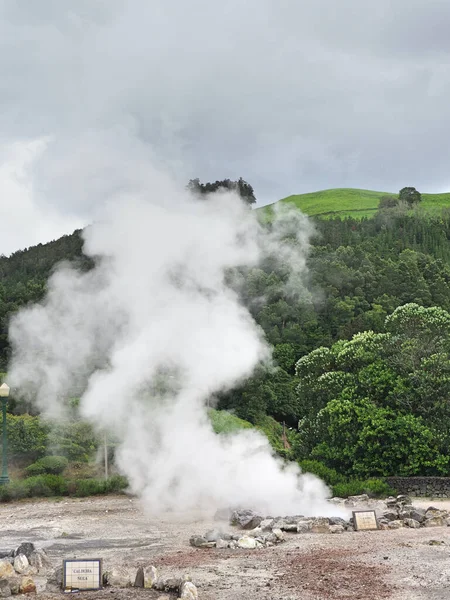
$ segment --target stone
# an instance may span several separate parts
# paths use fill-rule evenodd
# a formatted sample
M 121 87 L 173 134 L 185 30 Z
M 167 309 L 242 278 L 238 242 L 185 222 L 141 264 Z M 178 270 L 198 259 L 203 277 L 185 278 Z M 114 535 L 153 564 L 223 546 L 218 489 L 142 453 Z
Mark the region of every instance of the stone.
M 335 534 L 339 534 L 344 532 L 345 530 L 343 525 L 338 524 L 336 525 L 330 525 L 329 527 L 330 533 Z
M 135 580 L 134 585 L 135 588 L 144 588 L 144 571 L 143 567 L 139 567 L 137 571 Z
M 272 533 L 275 537 L 278 542 L 284 541 L 285 539 L 285 537 L 283 531 L 280 529 L 274 528 L 272 531 Z
M 379 522 L 379 529 L 382 530 L 388 530 L 389 528 L 389 523 L 387 522 Z
M 327 518 L 318 517 L 318 518 L 313 519 L 311 525 L 311 532 L 314 533 L 329 533 L 330 531 L 330 527 L 329 522 Z
M 3 598 L 10 597 L 12 594 L 11 587 L 10 589 L 9 581 L 6 579 L 0 579 L 0 597 Z
M 445 526 L 446 522 L 443 517 L 437 516 L 436 517 L 426 518 L 424 522 L 424 526 L 426 527 L 430 527 Z
M 355 505 L 369 502 L 369 497 L 366 493 L 361 495 L 353 496 L 349 496 L 346 501 L 346 504 L 351 504 Z
M 243 529 L 253 529 L 256 527 L 258 527 L 263 520 L 263 517 L 252 510 L 240 510 L 234 511 L 231 517 L 231 524 L 237 526 L 241 527 Z
M 398 513 L 390 510 L 388 511 L 384 511 L 382 514 L 382 518 L 388 521 L 393 521 L 398 520 L 399 516 Z
M 155 600 L 173 600 L 173 597 L 167 594 L 162 594 L 164 595 L 158 596 L 159 597 Z
M 252 537 L 259 537 L 263 534 L 263 530 L 259 527 L 258 527 L 254 529 L 250 531 L 246 534 Z
M 204 536 L 207 542 L 212 542 L 212 541 L 216 542 L 219 539 L 223 539 L 223 535 L 224 535 L 221 531 L 217 530 L 209 530 Z
M 447 518 L 449 516 L 448 511 L 436 509 L 436 508 L 431 507 L 426 510 L 425 515 L 425 519 L 436 518 L 434 517 L 443 518 Z
M 132 583 L 129 571 L 125 567 L 121 566 L 115 566 L 107 572 L 106 577 L 107 585 L 114 587 L 124 588 L 132 586 Z
M 215 546 L 215 542 L 214 541 L 210 542 L 203 536 L 195 536 L 195 535 L 190 538 L 190 545 L 194 547 L 203 548 L 213 547 Z
M 411 518 L 421 523 L 425 520 L 425 515 L 426 511 L 424 509 L 416 508 L 410 512 L 410 518 Z
M 15 595 L 19 594 L 21 581 L 22 577 L 18 575 L 8 578 L 9 587 L 10 587 L 12 596 L 13 595 Z
M 221 549 L 225 549 L 229 548 L 230 542 L 222 539 L 218 539 L 216 543 L 216 548 Z
M 257 545 L 255 538 L 254 538 L 247 536 L 243 536 L 238 540 L 237 544 L 239 548 L 246 549 L 255 549 Z
M 411 505 L 412 502 L 410 497 L 406 495 L 398 495 L 396 498 L 396 503 L 399 504 L 407 505 Z
M 273 524 L 273 528 L 282 529 L 280 530 L 289 531 L 297 531 L 297 521 L 292 521 L 285 519 L 277 519 Z
M 24 542 L 15 550 L 14 555 L 15 556 L 21 554 L 25 555 L 27 559 L 29 559 L 31 555 L 35 550 L 35 547 L 33 543 L 29 542 Z
M 307 520 L 303 521 L 299 521 L 297 524 L 297 532 L 300 533 L 307 533 L 311 532 L 312 525 L 312 521 L 310 520 Z
M 272 529 L 274 525 L 275 520 L 270 518 L 266 518 L 268 519 L 263 519 L 259 525 L 260 528 L 264 531 L 268 531 Z
M 19 554 L 15 556 L 14 561 L 14 569 L 17 573 L 22 574 L 23 574 L 27 571 L 29 567 L 29 563 L 27 557 L 23 554 Z
M 36 569 L 37 572 L 43 571 L 47 571 L 52 568 L 52 564 L 47 554 L 43 549 L 38 548 L 33 551 L 28 559 L 29 563 L 32 568 Z
M 142 586 L 146 588 L 150 588 L 154 587 L 158 580 L 158 572 L 155 566 L 152 565 L 144 569 L 144 586 Z
M 403 527 L 404 526 L 403 521 L 399 520 L 393 520 L 388 523 L 388 529 L 398 529 Z
M 409 518 L 405 518 L 404 521 L 405 526 L 411 528 L 420 528 L 420 524 L 417 520 Z
M 23 594 L 31 593 L 35 593 L 36 591 L 36 585 L 32 577 L 28 575 L 27 575 L 22 578 L 22 579 L 20 583 L 19 592 Z
M 344 527 L 344 529 L 347 523 L 343 518 L 337 517 L 330 517 L 329 520 L 329 524 L 332 525 L 340 525 Z
M 0 579 L 7 579 L 7 578 L 15 575 L 15 571 L 13 566 L 9 560 L 5 559 L 1 560 L 0 561 Z
M 180 600 L 198 600 L 198 593 L 197 588 L 192 582 L 188 581 L 186 581 L 181 585 L 180 594 Z

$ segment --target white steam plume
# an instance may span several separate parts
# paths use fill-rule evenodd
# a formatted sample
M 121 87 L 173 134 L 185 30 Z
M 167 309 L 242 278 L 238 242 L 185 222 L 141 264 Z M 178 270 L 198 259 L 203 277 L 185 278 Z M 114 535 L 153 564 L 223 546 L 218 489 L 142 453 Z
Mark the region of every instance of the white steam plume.
M 61 415 L 65 398 L 75 386 L 84 388 L 80 406 L 81 415 L 101 430 L 110 431 L 120 439 L 116 463 L 129 478 L 131 490 L 140 495 L 153 512 L 171 509 L 211 509 L 223 506 L 248 506 L 273 514 L 329 514 L 337 511 L 326 503 L 327 490 L 322 482 L 311 476 L 301 476 L 296 465 L 285 466 L 273 454 L 265 437 L 251 430 L 223 437 L 214 434 L 205 410 L 206 398 L 249 377 L 260 362 L 270 360 L 270 351 L 262 333 L 236 294 L 224 281 L 227 268 L 257 265 L 268 249 L 293 263 L 297 285 L 304 273 L 308 234 L 305 217 L 298 217 L 296 231 L 302 244 L 283 246 L 278 227 L 265 233 L 252 212 L 233 194 L 217 194 L 206 200 L 197 200 L 165 181 L 155 193 L 156 199 L 129 198 L 111 203 L 97 222 L 84 231 L 86 255 L 96 258 L 96 268 L 84 273 L 69 265 L 60 266 L 49 281 L 48 294 L 42 303 L 20 311 L 11 322 L 10 333 L 13 355 L 9 373 L 12 384 L 49 416 Z

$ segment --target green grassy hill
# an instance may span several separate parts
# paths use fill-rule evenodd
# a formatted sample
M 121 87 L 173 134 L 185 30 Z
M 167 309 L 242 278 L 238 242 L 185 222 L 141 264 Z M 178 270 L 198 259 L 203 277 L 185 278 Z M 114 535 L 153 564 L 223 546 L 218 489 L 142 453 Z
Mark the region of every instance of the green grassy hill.
M 298 195 L 292 195 L 279 201 L 281 203 L 290 203 L 295 205 L 303 212 L 311 216 L 329 217 L 333 216 L 361 218 L 373 216 L 377 210 L 380 199 L 387 195 L 397 196 L 393 193 L 349 188 L 337 188 Z M 421 208 L 430 213 L 435 213 L 444 208 L 450 208 L 450 193 L 443 193 L 439 194 L 422 194 Z M 264 206 L 262 210 L 270 214 L 272 205 Z

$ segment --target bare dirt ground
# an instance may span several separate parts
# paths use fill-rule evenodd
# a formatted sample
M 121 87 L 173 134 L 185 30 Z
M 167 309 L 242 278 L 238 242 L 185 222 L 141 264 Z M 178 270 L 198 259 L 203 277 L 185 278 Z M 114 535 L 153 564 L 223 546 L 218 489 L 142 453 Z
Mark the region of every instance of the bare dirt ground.
M 189 537 L 194 534 L 204 534 L 207 530 L 218 526 L 217 522 L 205 520 L 199 515 L 167 515 L 157 518 L 146 515 L 139 501 L 124 496 L 88 499 L 10 503 L 0 505 L 0 550 L 10 550 L 26 540 L 45 548 L 55 567 L 60 565 L 63 558 L 103 558 L 105 570 L 111 566 L 120 564 L 132 567 L 156 565 L 163 577 L 190 575 L 198 587 L 200 600 L 309 600 L 336 599 L 447 600 L 450 596 L 450 528 L 404 529 L 385 531 L 343 533 L 338 535 L 316 534 L 286 534 L 287 541 L 278 546 L 257 550 L 237 550 L 197 549 L 189 546 Z M 156 598 L 162 594 L 137 590 L 106 590 L 82 594 L 84 598 Z M 450 502 L 424 500 L 415 504 L 427 507 L 431 505 L 450 508 Z M 58 597 L 43 593 L 42 598 Z M 232 528 L 224 524 L 227 531 Z

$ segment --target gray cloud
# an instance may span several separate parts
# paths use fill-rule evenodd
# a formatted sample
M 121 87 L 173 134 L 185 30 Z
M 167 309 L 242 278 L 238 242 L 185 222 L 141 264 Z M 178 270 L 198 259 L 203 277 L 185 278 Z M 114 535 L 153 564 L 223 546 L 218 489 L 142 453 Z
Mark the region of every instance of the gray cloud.
M 251 182 L 263 203 L 290 194 L 338 186 L 361 187 L 394 191 L 407 184 L 425 191 L 450 190 L 448 137 L 450 108 L 447 98 L 450 89 L 449 52 L 450 4 L 443 0 L 382 0 L 370 4 L 354 0 L 231 0 L 225 3 L 198 0 L 40 0 L 39 4 L 22 0 L 0 0 L 0 156 L 18 169 L 11 143 L 20 142 L 25 153 L 33 140 L 48 138 L 47 147 L 28 163 L 23 178 L 11 182 L 11 168 L 1 180 L 0 252 L 7 252 L 68 230 L 72 225 L 92 220 L 96 208 L 111 195 L 152 189 L 149 164 L 161 166 L 182 180 L 197 176 L 205 180 L 242 176 Z M 14 202 L 8 190 L 13 183 L 17 186 Z

